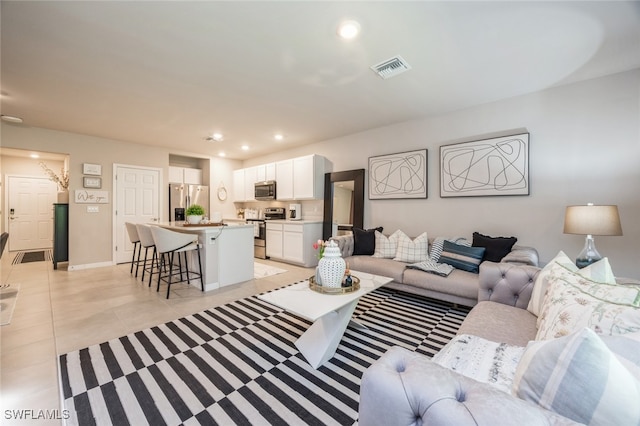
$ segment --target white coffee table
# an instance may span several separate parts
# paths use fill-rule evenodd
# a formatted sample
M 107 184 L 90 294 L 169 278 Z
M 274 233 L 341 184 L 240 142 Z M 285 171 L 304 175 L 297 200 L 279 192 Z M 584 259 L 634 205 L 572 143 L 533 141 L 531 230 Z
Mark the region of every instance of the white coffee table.
M 351 293 L 341 294 L 323 294 L 309 289 L 309 282 L 305 281 L 258 296 L 259 299 L 266 301 L 289 312 L 313 322 L 309 329 L 294 343 L 312 367 L 316 369 L 333 356 L 346 329 L 360 297 L 390 282 L 392 278 L 351 270 L 352 275 L 360 278 L 360 289 Z

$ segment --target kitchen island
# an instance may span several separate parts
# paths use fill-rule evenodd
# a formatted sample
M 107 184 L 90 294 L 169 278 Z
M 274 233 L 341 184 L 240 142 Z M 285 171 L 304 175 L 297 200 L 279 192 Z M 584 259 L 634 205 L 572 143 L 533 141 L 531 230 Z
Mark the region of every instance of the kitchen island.
M 198 235 L 198 240 L 202 245 L 201 249 L 202 271 L 204 278 L 204 289 L 207 291 L 249 280 L 254 279 L 254 264 L 253 249 L 254 241 L 253 226 L 240 223 L 234 223 L 222 226 L 199 226 L 195 225 L 183 226 L 183 222 L 162 222 L 155 225 L 174 231 Z M 198 271 L 196 251 L 189 253 L 189 270 Z M 200 280 L 192 280 L 191 285 L 200 289 Z

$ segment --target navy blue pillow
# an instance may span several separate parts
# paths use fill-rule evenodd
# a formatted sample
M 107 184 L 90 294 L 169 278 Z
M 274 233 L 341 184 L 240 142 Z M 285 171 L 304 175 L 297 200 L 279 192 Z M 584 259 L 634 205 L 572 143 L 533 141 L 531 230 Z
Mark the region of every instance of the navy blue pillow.
M 382 232 L 384 227 L 375 228 L 366 230 L 358 228 L 353 228 L 354 246 L 353 255 L 373 255 L 375 251 L 375 231 Z
M 445 239 L 442 253 L 437 263 L 446 263 L 457 269 L 475 273 L 479 273 L 479 266 L 483 259 L 485 248 L 475 247 L 469 247 L 453 243 Z

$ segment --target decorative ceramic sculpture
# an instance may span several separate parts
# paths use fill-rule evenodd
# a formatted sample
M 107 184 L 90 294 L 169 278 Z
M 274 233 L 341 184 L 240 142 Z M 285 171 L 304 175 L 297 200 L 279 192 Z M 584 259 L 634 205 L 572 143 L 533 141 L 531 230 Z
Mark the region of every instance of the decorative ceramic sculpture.
M 323 287 L 324 286 L 337 288 L 341 287 L 346 267 L 345 260 L 341 257 L 341 253 L 339 248 L 335 241 L 330 241 L 325 247 L 323 257 L 319 260 L 318 269 Z

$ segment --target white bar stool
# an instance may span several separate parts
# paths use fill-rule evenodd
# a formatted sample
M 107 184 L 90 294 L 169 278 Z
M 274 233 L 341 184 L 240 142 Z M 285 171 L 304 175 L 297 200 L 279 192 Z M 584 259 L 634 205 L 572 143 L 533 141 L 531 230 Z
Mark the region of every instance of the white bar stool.
M 183 275 L 182 264 L 180 254 L 184 253 L 184 261 L 187 284 L 191 281 L 190 273 L 194 275 L 196 279 L 199 278 L 201 282 L 201 288 L 204 292 L 204 285 L 202 273 L 200 250 L 200 244 L 196 235 L 172 231 L 158 226 L 151 226 L 150 228 L 155 244 L 156 249 L 160 256 L 160 271 L 158 275 L 158 280 L 157 291 L 159 291 L 161 280 L 165 280 L 168 284 L 167 293 L 167 300 L 170 294 L 170 287 L 173 282 L 173 277 L 179 275 L 181 279 L 176 282 L 184 282 Z M 189 270 L 187 256 L 187 252 L 196 250 L 198 259 L 198 274 Z M 174 254 L 178 253 L 178 272 L 174 272 Z M 166 268 L 168 264 L 168 272 L 163 275 L 162 270 Z
M 151 233 L 150 226 L 145 224 L 136 224 L 136 228 L 140 239 L 141 247 L 145 247 L 145 252 L 143 266 L 143 270 L 141 279 L 144 283 L 145 272 L 149 272 L 149 282 L 148 286 L 150 287 L 154 271 L 158 271 L 158 264 L 157 251 L 155 246 L 155 242 Z M 153 248 L 151 263 L 147 268 L 148 250 Z
M 137 229 L 135 223 L 126 222 L 125 224 L 127 232 L 130 242 L 134 245 L 133 250 L 130 273 L 133 273 L 133 268 L 135 262 L 136 265 L 136 270 L 135 277 L 139 276 L 138 275 L 138 270 L 140 259 L 141 250 L 140 239 L 138 235 Z M 138 250 L 137 257 L 137 262 L 136 259 L 136 249 Z

